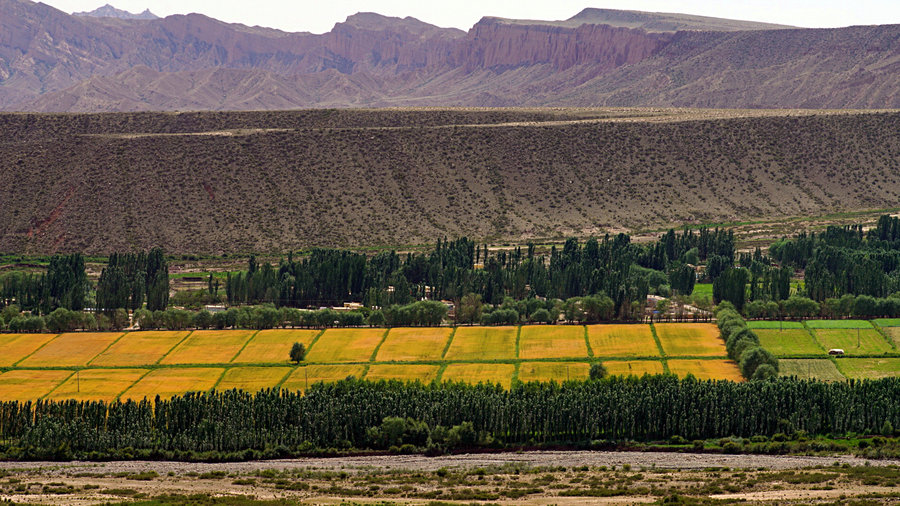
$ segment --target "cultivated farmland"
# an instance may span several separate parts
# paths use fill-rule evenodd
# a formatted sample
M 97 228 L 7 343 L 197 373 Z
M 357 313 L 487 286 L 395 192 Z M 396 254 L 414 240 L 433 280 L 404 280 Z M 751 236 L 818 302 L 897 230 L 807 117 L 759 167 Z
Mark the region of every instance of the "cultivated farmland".
M 74 373 L 74 371 L 60 370 L 13 370 L 0 374 L 0 399 L 7 401 L 25 401 L 38 399 L 46 395 Z
M 892 341 L 896 349 L 900 350 L 900 327 L 882 327 L 882 330 L 887 337 Z
M 594 355 L 600 357 L 660 357 L 659 349 L 654 339 L 649 325 L 587 325 L 587 332 L 588 340 Z
M 13 365 L 32 353 L 55 337 L 57 337 L 53 334 L 0 334 L 0 348 L 3 352 L 0 355 L 0 367 L 8 367 Z
M 490 363 L 487 364 L 456 363 L 447 365 L 442 375 L 442 381 L 461 381 L 471 384 L 477 384 L 482 382 L 499 384 L 505 388 L 509 388 L 516 367 L 514 364 Z
M 118 333 L 69 333 L 60 335 L 16 365 L 23 367 L 69 367 L 84 366 L 92 359 L 105 350 L 124 334 Z
M 583 380 L 588 377 L 589 365 L 587 362 L 524 362 L 519 365 L 518 380 L 524 382 L 539 381 L 543 382 L 550 381 Z
M 212 389 L 223 375 L 224 369 L 220 368 L 165 368 L 154 370 L 135 383 L 121 395 L 121 399 L 128 399 L 139 400 L 145 398 L 153 398 L 157 395 L 164 398 L 193 391 L 204 391 Z
M 842 381 L 846 379 L 837 368 L 832 360 L 828 359 L 781 359 L 779 362 L 780 376 L 793 376 L 802 379 L 816 379 L 826 381 Z
M 304 344 L 308 350 L 315 337 L 322 332 L 318 330 L 294 329 L 271 329 L 259 331 L 247 344 L 233 362 L 238 363 L 289 363 L 289 353 L 293 343 L 298 342 Z
M 47 398 L 51 400 L 60 400 L 76 398 L 81 400 L 102 401 L 113 401 L 124 391 L 150 371 L 146 369 L 126 368 L 124 369 L 87 369 L 71 375 L 67 380 L 50 393 Z
M 271 388 L 278 385 L 292 372 L 292 368 L 288 367 L 249 367 L 236 367 L 227 369 L 216 387 L 219 390 L 239 389 L 251 392 L 255 392 L 265 388 Z
M 635 361 L 606 361 L 602 363 L 606 368 L 609 375 L 630 376 L 642 376 L 645 374 L 661 374 L 665 371 L 662 362 L 653 360 L 639 360 Z
M 807 355 L 824 355 L 826 351 L 815 340 L 807 330 L 802 328 L 787 328 L 783 330 L 773 329 L 755 329 L 754 332 L 759 338 L 761 345 L 776 356 Z
M 236 330 L 232 331 L 214 330 L 198 330 L 193 332 L 173 350 L 160 361 L 161 364 L 219 364 L 231 362 L 242 350 L 254 332 L 249 330 Z
M 414 328 L 397 328 L 391 329 L 380 347 L 375 361 L 403 361 L 440 360 L 444 350 L 452 333 L 453 329 L 444 327 L 418 327 Z
M 378 345 L 384 340 L 387 330 L 374 328 L 372 329 L 328 329 L 320 336 L 306 357 L 306 361 L 323 363 L 332 362 L 369 362 Z
M 440 367 L 436 365 L 408 364 L 374 364 L 369 367 L 364 379 L 373 381 L 394 379 L 399 380 L 419 381 L 426 383 L 433 381 L 437 376 Z
M 744 381 L 736 362 L 728 360 L 699 359 L 691 360 L 678 359 L 680 360 L 669 360 L 668 363 L 669 370 L 680 377 L 684 377 L 690 374 L 701 380 L 716 379 L 725 379 L 735 381 Z
M 893 351 L 892 347 L 881 334 L 870 326 L 869 328 L 845 328 L 815 329 L 814 332 L 817 339 L 825 349 L 840 348 L 848 355 L 878 355 Z
M 853 379 L 880 378 L 897 376 L 900 372 L 900 358 L 842 358 L 837 360 L 838 369 L 847 377 Z
M 525 326 L 521 328 L 519 344 L 519 358 L 524 359 L 567 358 L 584 357 L 588 355 L 585 337 L 585 326 L 554 325 L 552 326 Z
M 187 337 L 190 332 L 156 331 L 146 331 L 128 333 L 102 353 L 89 362 L 91 366 L 135 366 L 155 364 Z
M 667 356 L 717 356 L 726 357 L 725 343 L 719 338 L 719 331 L 714 324 L 696 323 L 666 323 L 654 326 L 663 349 Z
M 307 386 L 319 382 L 332 382 L 342 380 L 351 376 L 356 378 L 360 378 L 365 374 L 367 366 L 356 364 L 346 364 L 342 365 L 313 365 L 298 367 L 294 371 L 282 384 L 282 388 L 289 390 L 305 390 Z
M 518 327 L 459 327 L 454 335 L 453 341 L 444 358 L 453 361 L 462 361 L 483 360 L 487 358 L 499 360 L 508 360 L 517 358 L 516 343 Z

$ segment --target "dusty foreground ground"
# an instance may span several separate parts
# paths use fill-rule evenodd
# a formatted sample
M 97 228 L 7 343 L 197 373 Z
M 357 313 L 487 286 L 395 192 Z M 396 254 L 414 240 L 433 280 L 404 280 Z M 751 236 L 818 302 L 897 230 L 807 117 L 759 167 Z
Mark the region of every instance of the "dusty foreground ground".
M 0 499 L 15 503 L 84 504 L 150 501 L 154 504 L 246 504 L 258 501 L 270 504 L 332 504 L 336 503 L 379 504 L 471 504 L 583 504 L 614 503 L 627 504 L 684 501 L 701 504 L 712 502 L 859 504 L 897 504 L 900 500 L 900 461 L 867 461 L 852 457 L 822 457 L 619 452 L 530 452 L 526 453 L 472 454 L 439 457 L 409 456 L 387 456 L 285 460 L 211 464 L 172 462 L 12 462 L 0 463 Z

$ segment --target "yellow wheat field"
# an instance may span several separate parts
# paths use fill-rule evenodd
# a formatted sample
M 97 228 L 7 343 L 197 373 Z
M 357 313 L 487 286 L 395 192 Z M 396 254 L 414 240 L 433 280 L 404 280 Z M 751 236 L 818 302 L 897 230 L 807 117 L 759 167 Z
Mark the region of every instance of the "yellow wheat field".
M 562 325 L 542 326 L 522 326 L 519 342 L 519 358 L 526 359 L 557 358 L 576 358 L 587 357 L 588 353 L 585 338 L 585 328 L 581 326 Z
M 295 342 L 302 343 L 308 349 L 313 340 L 321 331 L 305 329 L 270 329 L 259 331 L 233 361 L 235 363 L 288 363 L 290 350 Z
M 518 380 L 522 382 L 541 381 L 541 382 L 554 381 L 561 382 L 569 380 L 583 380 L 588 377 L 589 369 L 589 364 L 585 362 L 522 362 L 519 366 Z
M 73 371 L 57 370 L 13 370 L 0 374 L 0 400 L 7 401 L 21 401 L 36 400 L 48 394 L 56 387 L 73 374 Z
M 699 379 L 704 380 L 710 379 L 740 381 L 744 380 L 736 363 L 729 360 L 708 360 L 700 359 L 692 360 L 688 359 L 686 360 L 668 360 L 668 365 L 670 372 L 680 377 L 684 377 L 690 374 Z
M 516 358 L 516 345 L 517 327 L 510 327 L 458 327 L 455 333 L 451 344 L 444 359 L 454 361 L 481 360 L 507 360 Z
M 113 401 L 121 394 L 147 373 L 147 369 L 122 368 L 124 369 L 86 369 L 72 375 L 49 395 L 46 399 L 55 400 L 75 399 L 83 401 Z
M 237 356 L 247 342 L 255 332 L 251 330 L 198 330 L 193 332 L 173 350 L 160 361 L 161 364 L 217 364 L 228 363 Z
M 373 364 L 369 368 L 365 376 L 366 380 L 372 381 L 396 379 L 396 380 L 415 381 L 417 380 L 427 384 L 436 378 L 440 366 L 435 365 L 403 364 Z
M 634 375 L 635 376 L 642 376 L 645 374 L 661 374 L 665 371 L 663 365 L 660 361 L 648 360 L 642 360 L 638 361 L 602 361 L 609 375 L 626 376 Z
M 664 323 L 655 325 L 655 329 L 663 349 L 668 356 L 727 356 L 725 345 L 716 326 L 712 324 L 702 323 Z
M 153 399 L 158 395 L 162 398 L 167 398 L 189 392 L 202 391 L 207 391 L 213 388 L 224 372 L 223 368 L 164 368 L 153 370 L 119 396 L 121 400 L 131 399 L 138 400 L 145 398 Z
M 471 384 L 476 384 L 484 382 L 498 384 L 507 389 L 511 387 L 511 382 L 515 369 L 515 364 L 477 364 L 455 363 L 447 366 L 441 377 L 442 381 L 460 381 Z
M 21 367 L 63 367 L 84 366 L 102 352 L 123 335 L 122 333 L 78 333 L 63 333 L 17 365 Z
M 374 328 L 370 329 L 327 329 L 309 351 L 306 358 L 307 362 L 368 362 L 377 346 L 385 335 L 386 329 Z
M 613 324 L 609 325 L 587 325 L 588 339 L 594 356 L 601 357 L 655 357 L 660 356 L 659 349 L 652 335 L 649 325 L 640 325 Z
M 440 360 L 444 349 L 453 329 L 444 327 L 422 327 L 418 328 L 394 328 L 390 330 L 386 338 L 380 347 L 375 361 L 420 361 L 424 360 L 433 361 Z
M 128 333 L 89 363 L 93 366 L 138 366 L 155 364 L 190 333 L 186 331 L 142 331 Z
M 39 348 L 57 336 L 54 334 L 0 334 L 0 367 L 8 367 L 13 365 Z
M 289 367 L 234 367 L 229 369 L 225 372 L 216 388 L 220 391 L 235 389 L 239 389 L 250 392 L 256 392 L 260 390 L 277 386 L 293 369 Z
M 292 390 L 298 390 L 305 391 L 308 385 L 312 385 L 319 382 L 335 382 L 346 378 L 352 376 L 358 379 L 362 377 L 366 369 L 366 365 L 356 364 L 343 364 L 339 365 L 312 365 L 296 368 L 284 382 L 281 389 Z

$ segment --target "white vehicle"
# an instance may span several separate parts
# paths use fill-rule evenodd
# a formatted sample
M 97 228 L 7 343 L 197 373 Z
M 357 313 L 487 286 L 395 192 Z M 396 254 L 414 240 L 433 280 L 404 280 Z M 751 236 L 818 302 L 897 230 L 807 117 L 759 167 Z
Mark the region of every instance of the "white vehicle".
M 830 349 L 828 352 L 829 355 L 833 355 L 838 356 L 844 355 L 844 350 L 842 349 Z

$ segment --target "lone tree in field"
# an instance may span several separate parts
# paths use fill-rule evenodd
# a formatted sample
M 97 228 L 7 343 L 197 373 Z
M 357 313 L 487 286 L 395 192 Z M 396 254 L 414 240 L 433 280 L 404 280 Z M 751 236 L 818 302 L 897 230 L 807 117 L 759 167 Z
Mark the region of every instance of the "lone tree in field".
M 590 366 L 589 375 L 590 380 L 598 380 L 604 377 L 608 374 L 607 370 L 604 365 L 600 362 L 595 362 Z
M 290 359 L 296 363 L 304 360 L 306 352 L 305 346 L 301 343 L 295 342 L 292 347 L 290 351 Z

